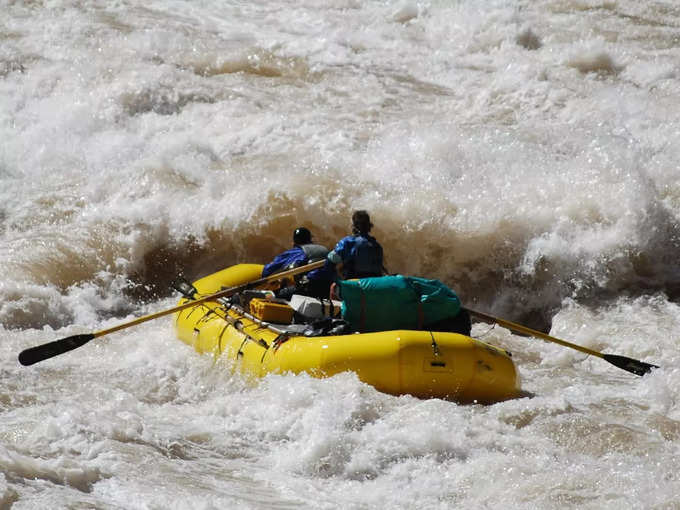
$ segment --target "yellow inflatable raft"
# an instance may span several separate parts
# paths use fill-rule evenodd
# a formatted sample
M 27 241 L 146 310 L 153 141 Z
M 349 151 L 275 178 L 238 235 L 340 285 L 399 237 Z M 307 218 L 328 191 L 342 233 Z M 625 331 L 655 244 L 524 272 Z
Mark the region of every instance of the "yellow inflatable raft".
M 256 300 L 251 301 L 248 310 L 233 300 L 218 299 L 204 302 L 176 313 L 175 320 L 178 337 L 201 353 L 209 353 L 216 357 L 223 356 L 235 362 L 229 365 L 249 379 L 265 376 L 270 373 L 307 373 L 315 377 L 329 377 L 344 371 L 354 371 L 362 381 L 385 393 L 396 395 L 408 394 L 422 398 L 441 398 L 463 403 L 492 403 L 520 396 L 519 375 L 508 352 L 461 334 L 444 332 L 403 330 L 320 336 L 304 336 L 305 324 L 290 324 L 293 312 L 286 304 Z M 237 286 L 260 278 L 262 266 L 254 264 L 239 264 L 193 282 L 198 296 L 216 293 L 225 287 Z M 180 303 L 187 303 L 189 299 L 183 298 Z

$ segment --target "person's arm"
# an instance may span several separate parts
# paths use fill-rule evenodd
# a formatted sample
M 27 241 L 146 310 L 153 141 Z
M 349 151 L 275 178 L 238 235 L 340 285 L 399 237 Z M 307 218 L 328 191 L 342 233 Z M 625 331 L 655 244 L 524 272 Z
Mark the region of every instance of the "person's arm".
M 262 277 L 266 277 L 280 270 L 283 264 L 283 254 L 280 254 L 275 257 L 273 261 L 265 265 L 262 272 Z
M 338 275 L 342 275 L 342 270 L 344 262 L 347 258 L 350 252 L 353 238 L 349 236 L 342 239 L 336 244 L 335 248 L 328 253 L 327 259 L 331 264 L 335 266 L 335 270 Z
M 272 262 L 264 266 L 262 276 L 265 277 L 288 268 L 289 265 L 297 261 L 306 261 L 306 256 L 303 250 L 299 247 L 295 247 L 284 252 L 276 256 Z
M 328 254 L 328 260 L 333 263 L 337 264 L 341 262 L 345 262 L 348 258 L 355 243 L 354 236 L 347 236 L 339 241 L 336 245 L 334 249 Z

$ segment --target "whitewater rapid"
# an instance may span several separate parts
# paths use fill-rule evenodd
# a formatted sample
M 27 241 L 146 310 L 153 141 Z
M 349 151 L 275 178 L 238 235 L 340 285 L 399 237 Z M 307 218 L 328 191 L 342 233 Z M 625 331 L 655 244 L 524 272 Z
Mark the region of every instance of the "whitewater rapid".
M 59 0 L 47 2 L 0 1 L 0 381 L 0 508 L 489 508 L 674 508 L 680 504 L 679 310 L 680 124 L 676 111 L 680 92 L 680 11 L 673 1 L 518 0 L 266 2 L 111 2 Z M 325 380 L 283 374 L 251 386 L 229 371 L 229 361 L 201 357 L 176 339 L 169 319 L 161 319 L 93 341 L 81 348 L 32 367 L 20 367 L 15 356 L 23 349 L 69 335 L 104 329 L 177 303 L 169 285 L 178 274 L 193 280 L 236 262 L 265 262 L 290 244 L 291 230 L 302 224 L 311 229 L 317 242 L 330 246 L 347 233 L 352 209 L 369 209 L 390 272 L 441 279 L 459 293 L 464 305 L 537 328 L 580 345 L 662 366 L 641 379 L 592 356 L 479 323 L 472 334 L 512 352 L 529 397 L 485 407 L 382 395 L 349 373 Z

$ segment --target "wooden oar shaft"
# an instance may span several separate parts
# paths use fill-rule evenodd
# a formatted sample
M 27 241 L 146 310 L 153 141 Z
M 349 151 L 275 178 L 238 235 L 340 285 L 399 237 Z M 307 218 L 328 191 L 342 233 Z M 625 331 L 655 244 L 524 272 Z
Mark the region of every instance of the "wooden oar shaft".
M 19 355 L 19 361 L 23 366 L 31 365 L 75 349 L 85 344 L 94 338 L 106 335 L 124 329 L 164 316 L 197 306 L 208 301 L 212 301 L 235 294 L 241 291 L 319 268 L 325 264 L 325 259 L 286 271 L 275 274 L 222 290 L 216 293 L 197 299 L 188 301 L 180 305 L 158 312 L 137 318 L 131 321 L 103 330 L 92 333 L 76 335 L 36 346 L 22 351 Z
M 567 347 L 571 348 L 589 355 L 598 357 L 617 367 L 639 376 L 642 376 L 649 373 L 654 369 L 660 368 L 656 365 L 652 364 L 624 356 L 612 354 L 606 354 L 575 344 L 551 336 L 536 330 L 499 318 L 476 311 L 467 309 L 468 313 L 473 316 L 488 322 L 496 323 L 513 331 L 535 337 Z
M 103 330 L 93 333 L 95 338 L 102 336 L 124 329 L 167 315 L 191 308 L 208 301 L 213 301 L 220 298 L 229 296 L 260 285 L 313 270 L 322 267 L 325 263 L 325 259 L 286 271 L 277 273 L 240 285 L 224 289 L 216 293 L 175 306 L 175 307 L 141 317 L 125 323 Z
M 560 339 L 518 324 L 499 318 L 495 317 L 476 311 L 470 309 L 466 309 L 471 315 L 483 320 L 496 323 L 508 329 L 535 337 L 583 352 L 583 353 L 599 357 L 604 358 L 603 353 L 575 344 Z

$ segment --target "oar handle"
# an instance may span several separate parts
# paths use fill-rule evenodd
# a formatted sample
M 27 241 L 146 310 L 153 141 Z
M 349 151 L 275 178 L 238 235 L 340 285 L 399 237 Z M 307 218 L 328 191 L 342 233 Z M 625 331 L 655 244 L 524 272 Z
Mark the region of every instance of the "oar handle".
M 110 328 L 87 334 L 75 335 L 30 348 L 23 351 L 19 354 L 19 361 L 23 366 L 31 365 L 40 361 L 45 360 L 75 349 L 98 337 L 103 336 L 124 329 L 164 316 L 197 306 L 205 302 L 214 301 L 223 297 L 227 297 L 247 289 L 313 270 L 322 267 L 325 263 L 325 259 L 295 268 L 222 290 L 216 293 L 194 300 L 190 300 L 180 305 L 158 312 L 137 318 L 133 320 Z
M 496 323 L 510 330 L 542 339 L 546 341 L 555 343 L 581 352 L 601 358 L 615 366 L 634 374 L 641 376 L 651 372 L 653 368 L 660 368 L 656 365 L 652 364 L 624 356 L 611 354 L 606 354 L 575 344 L 560 339 L 518 324 L 480 312 L 469 309 L 467 309 L 469 314 L 482 320 L 489 322 Z

